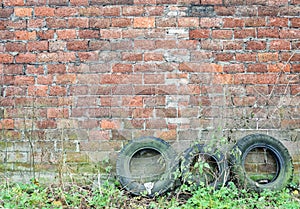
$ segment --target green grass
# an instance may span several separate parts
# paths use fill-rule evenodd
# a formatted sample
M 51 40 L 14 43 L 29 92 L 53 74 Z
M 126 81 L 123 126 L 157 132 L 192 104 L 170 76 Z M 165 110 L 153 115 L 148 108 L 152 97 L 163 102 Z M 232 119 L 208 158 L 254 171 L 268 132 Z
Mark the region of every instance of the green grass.
M 104 181 L 101 185 L 91 186 L 79 186 L 78 184 L 52 185 L 40 185 L 36 182 L 27 184 L 3 182 L 0 186 L 0 208 L 84 208 L 126 208 L 145 209 L 151 208 L 172 209 L 208 208 L 218 208 L 222 209 L 243 208 L 273 208 L 296 209 L 300 207 L 300 203 L 298 191 L 296 186 L 285 189 L 281 191 L 265 191 L 261 193 L 253 192 L 238 188 L 231 182 L 225 187 L 215 190 L 209 187 L 199 187 L 194 189 L 185 185 L 182 186 L 175 191 L 156 198 L 149 198 L 137 196 L 132 196 L 118 186 L 117 182 Z

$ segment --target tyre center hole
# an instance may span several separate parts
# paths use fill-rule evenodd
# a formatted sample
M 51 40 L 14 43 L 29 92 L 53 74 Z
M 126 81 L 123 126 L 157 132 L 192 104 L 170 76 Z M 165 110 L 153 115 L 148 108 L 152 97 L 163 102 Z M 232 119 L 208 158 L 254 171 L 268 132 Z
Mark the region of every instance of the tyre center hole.
M 142 149 L 136 152 L 131 159 L 129 165 L 129 169 L 132 176 L 135 180 L 140 182 L 142 183 L 155 181 L 159 180 L 166 171 L 166 162 L 164 158 L 161 153 L 153 149 L 152 149 L 146 148 L 148 149 Z
M 275 155 L 271 150 L 264 147 L 258 147 L 253 149 L 246 155 L 244 166 L 247 176 L 254 181 L 260 184 L 266 184 L 272 182 L 277 177 L 278 171 L 278 166 L 277 159 Z
M 210 184 L 214 182 L 218 177 L 220 172 L 219 169 L 217 161 L 211 155 L 201 153 L 196 155 L 195 156 L 190 167 L 190 171 L 193 176 L 195 182 L 196 181 L 198 183 L 202 182 L 206 184 Z

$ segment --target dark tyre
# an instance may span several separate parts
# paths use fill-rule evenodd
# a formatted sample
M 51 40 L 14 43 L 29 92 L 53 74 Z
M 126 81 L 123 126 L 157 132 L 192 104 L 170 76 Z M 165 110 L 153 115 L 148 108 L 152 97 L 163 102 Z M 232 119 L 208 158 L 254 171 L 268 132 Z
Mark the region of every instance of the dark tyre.
M 117 176 L 122 186 L 131 193 L 137 195 L 142 195 L 153 196 L 161 194 L 169 190 L 173 185 L 175 181 L 175 172 L 178 168 L 178 158 L 176 153 L 169 144 L 161 139 L 153 137 L 146 137 L 130 141 L 121 151 L 118 156 L 116 167 Z
M 182 181 L 187 184 L 192 185 L 198 186 L 202 184 L 206 186 L 211 186 L 217 188 L 224 185 L 227 180 L 229 175 L 229 171 L 227 162 L 223 153 L 216 149 L 203 145 L 197 144 L 187 149 L 183 154 L 183 156 L 180 167 L 182 174 Z
M 270 136 L 261 134 L 252 134 L 254 135 L 249 135 L 239 140 L 232 150 L 231 158 L 232 170 L 239 186 L 253 189 L 257 191 L 261 191 L 265 189 L 276 190 L 284 189 L 292 179 L 293 171 L 292 159 L 288 151 L 281 142 Z

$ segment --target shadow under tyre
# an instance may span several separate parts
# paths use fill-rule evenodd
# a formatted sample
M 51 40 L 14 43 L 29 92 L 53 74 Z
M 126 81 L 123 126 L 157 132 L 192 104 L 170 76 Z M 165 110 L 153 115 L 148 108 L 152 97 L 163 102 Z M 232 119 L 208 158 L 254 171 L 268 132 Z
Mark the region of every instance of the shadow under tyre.
M 182 181 L 190 185 L 200 186 L 202 184 L 206 186 L 211 186 L 215 188 L 219 188 L 225 184 L 228 178 L 229 174 L 228 164 L 223 153 L 216 149 L 214 149 L 209 146 L 197 144 L 187 149 L 183 154 L 183 157 L 180 166 L 182 174 Z
M 177 154 L 174 150 L 168 143 L 161 139 L 153 137 L 143 137 L 129 142 L 121 151 L 118 156 L 116 167 L 117 176 L 122 186 L 131 193 L 137 195 L 146 195 L 152 197 L 164 193 L 173 187 L 175 180 L 175 172 L 179 166 Z
M 231 155 L 232 172 L 240 187 L 243 187 L 253 189 L 257 191 L 261 191 L 265 189 L 274 190 L 280 190 L 287 186 L 292 179 L 293 169 L 292 159 L 286 147 L 278 140 L 270 136 L 262 134 L 252 134 L 240 139 L 233 148 Z

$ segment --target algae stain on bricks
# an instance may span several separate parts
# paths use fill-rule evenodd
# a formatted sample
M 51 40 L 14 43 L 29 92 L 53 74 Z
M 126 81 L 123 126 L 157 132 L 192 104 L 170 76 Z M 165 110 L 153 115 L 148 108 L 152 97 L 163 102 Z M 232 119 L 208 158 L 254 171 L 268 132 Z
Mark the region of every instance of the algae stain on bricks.
M 75 174 L 89 173 L 94 175 L 99 168 L 99 162 L 108 157 L 114 165 L 117 153 L 128 140 L 144 136 L 153 136 L 168 140 L 179 153 L 195 141 L 209 142 L 224 137 L 231 143 L 251 133 L 261 133 L 268 134 L 284 142 L 293 156 L 296 173 L 299 173 L 299 100 L 299 41 L 300 35 L 298 14 L 300 7 L 299 1 L 279 1 L 257 2 L 209 0 L 136 1 L 130 0 L 114 1 L 56 1 L 49 4 L 45 2 L 26 2 L 5 0 L 0 9 L 0 97 L 1 159 L 0 171 L 18 177 L 25 174 L 29 179 L 33 171 L 33 157 L 35 157 L 34 165 L 40 176 L 55 176 L 55 172 L 63 165 Z

